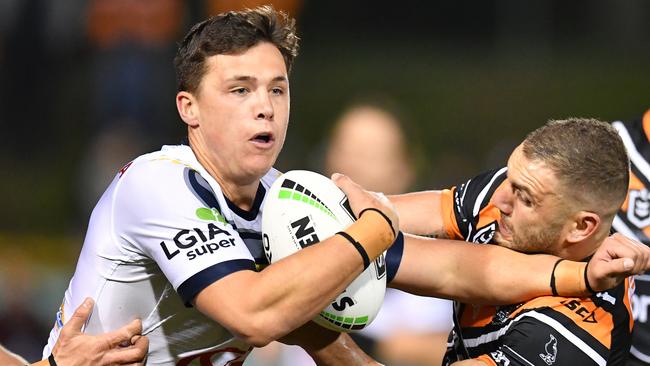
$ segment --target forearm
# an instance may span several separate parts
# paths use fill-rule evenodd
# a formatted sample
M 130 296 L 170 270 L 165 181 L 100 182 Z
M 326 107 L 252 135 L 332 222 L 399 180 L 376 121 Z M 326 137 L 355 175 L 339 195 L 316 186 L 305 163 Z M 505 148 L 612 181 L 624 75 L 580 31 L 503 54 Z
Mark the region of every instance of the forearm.
M 373 365 L 381 365 L 359 348 L 359 347 L 348 334 L 340 333 L 335 342 L 332 342 L 324 347 L 309 353 L 318 366 L 350 366 Z
M 458 241 L 429 239 L 405 234 L 404 251 L 401 264 L 391 286 L 413 293 L 421 295 L 448 298 L 476 304 L 504 304 L 520 302 L 534 297 L 552 294 L 549 283 L 552 270 L 557 258 L 549 255 L 527 255 L 494 245 L 478 245 Z
M 318 244 L 310 246 L 274 263 L 259 273 L 248 271 L 238 271 L 214 283 L 199 293 L 195 301 L 197 308 L 247 341 L 257 346 L 263 345 L 284 335 L 313 318 L 349 285 L 363 271 L 364 263 L 359 252 L 347 239 L 340 235 L 335 235 Z M 390 245 L 394 239 L 391 228 L 379 214 L 366 214 L 345 231 L 364 247 L 371 261 Z
M 398 213 L 400 220 L 400 230 L 407 233 L 437 237 L 442 238 L 447 237 L 441 213 L 441 191 L 423 191 L 418 192 L 389 196 L 389 200 L 393 203 Z
M 279 340 L 286 344 L 297 345 L 303 348 L 319 366 L 333 366 L 337 365 L 344 366 L 373 365 L 377 363 L 362 350 L 358 346 L 349 335 L 342 333 L 338 333 L 324 328 L 312 322 L 308 323 Z

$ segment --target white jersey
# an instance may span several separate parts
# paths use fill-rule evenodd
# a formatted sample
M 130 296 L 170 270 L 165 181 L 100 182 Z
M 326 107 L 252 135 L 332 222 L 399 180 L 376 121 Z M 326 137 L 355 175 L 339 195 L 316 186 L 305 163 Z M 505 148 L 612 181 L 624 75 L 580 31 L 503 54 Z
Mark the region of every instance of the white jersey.
M 266 264 L 261 242 L 261 208 L 265 193 L 279 174 L 274 168 L 262 178 L 252 209 L 245 211 L 232 204 L 223 194 L 218 184 L 199 163 L 189 146 L 164 146 L 160 151 L 141 156 L 121 169 L 93 211 L 76 270 L 68 288 L 43 355 L 48 356 L 56 341 L 61 327 L 86 297 L 94 297 L 96 304 L 91 317 L 85 328 L 86 333 L 96 334 L 114 330 L 136 318 L 143 321 L 143 334 L 148 336 L 150 343 L 147 365 L 240 365 L 252 347 L 234 336 L 226 329 L 191 307 L 191 302 L 201 290 L 224 276 L 240 270 L 256 270 L 256 264 Z

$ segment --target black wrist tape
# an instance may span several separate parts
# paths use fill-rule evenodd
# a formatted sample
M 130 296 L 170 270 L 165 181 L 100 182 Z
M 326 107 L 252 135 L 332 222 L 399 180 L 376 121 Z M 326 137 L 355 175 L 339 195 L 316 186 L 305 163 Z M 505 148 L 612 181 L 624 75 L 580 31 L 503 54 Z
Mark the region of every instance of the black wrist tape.
M 556 286 L 555 271 L 559 263 L 563 261 L 565 259 L 558 259 L 554 265 L 551 276 L 550 281 L 550 285 L 553 296 L 559 296 Z
M 364 270 L 369 267 L 370 263 L 370 261 L 368 255 L 366 251 L 360 243 L 354 239 L 354 238 L 344 231 L 340 231 L 342 232 L 337 232 L 336 234 L 340 235 L 349 241 L 357 250 L 361 256 L 363 261 Z
M 585 267 L 584 272 L 584 280 L 586 289 L 591 293 L 595 295 L 596 291 L 594 291 L 589 282 L 587 273 L 588 271 L 589 261 L 588 261 Z

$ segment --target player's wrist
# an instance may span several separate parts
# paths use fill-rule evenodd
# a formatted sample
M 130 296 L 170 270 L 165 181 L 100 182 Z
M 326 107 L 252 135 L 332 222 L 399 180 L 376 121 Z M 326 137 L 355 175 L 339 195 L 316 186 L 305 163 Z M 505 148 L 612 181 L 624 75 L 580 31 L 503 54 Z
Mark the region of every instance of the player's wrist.
M 364 265 L 368 264 L 384 252 L 395 240 L 395 234 L 393 231 L 392 224 L 386 216 L 378 210 L 374 209 L 366 209 L 361 212 L 358 220 L 347 228 L 344 232 L 347 235 L 342 235 L 356 247 L 364 260 Z
M 585 296 L 592 295 L 594 292 L 589 283 L 587 276 L 588 263 L 582 262 L 577 262 L 560 259 L 555 263 L 551 276 L 551 282 L 550 280 L 551 291 L 554 296 Z

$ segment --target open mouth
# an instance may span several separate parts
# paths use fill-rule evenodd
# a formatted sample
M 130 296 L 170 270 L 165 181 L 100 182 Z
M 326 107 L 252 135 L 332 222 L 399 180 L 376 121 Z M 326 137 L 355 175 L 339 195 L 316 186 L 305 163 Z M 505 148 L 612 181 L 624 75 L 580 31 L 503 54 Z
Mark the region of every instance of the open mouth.
M 512 233 L 511 231 L 505 222 L 506 221 L 502 218 L 498 221 L 499 231 L 502 235 L 508 236 L 508 237 L 512 235 Z
M 270 133 L 261 133 L 256 135 L 250 140 L 253 142 L 264 144 L 268 144 L 268 143 L 273 141 L 273 135 Z

